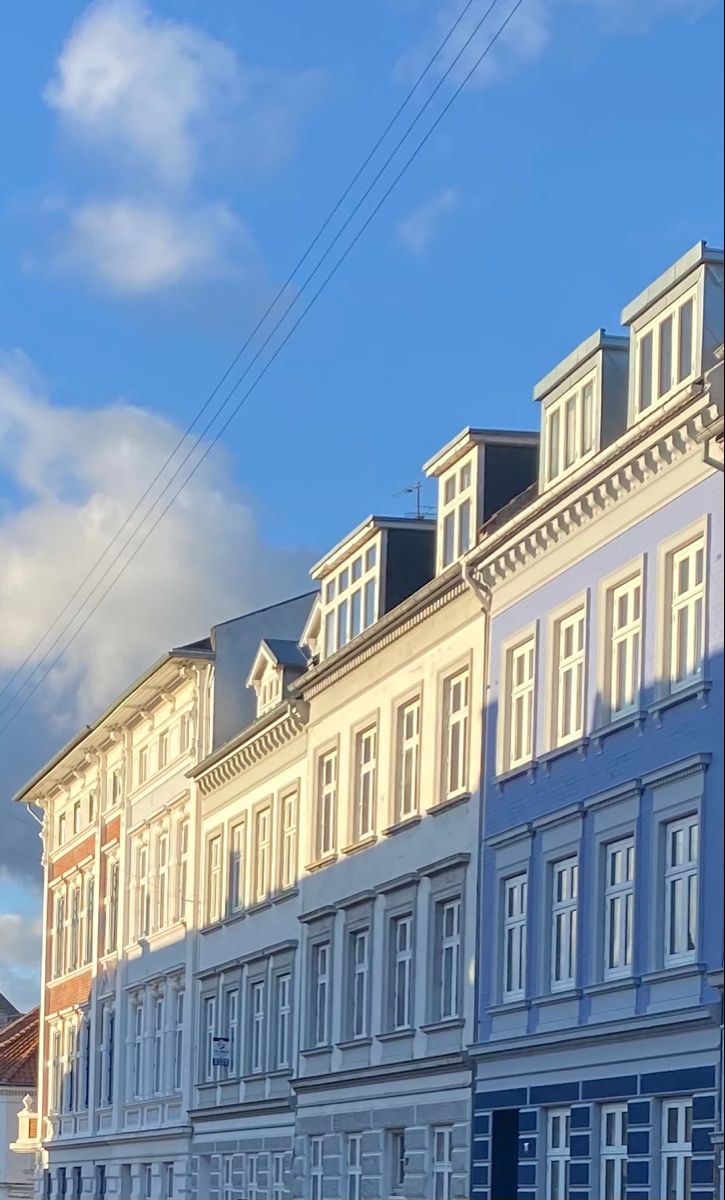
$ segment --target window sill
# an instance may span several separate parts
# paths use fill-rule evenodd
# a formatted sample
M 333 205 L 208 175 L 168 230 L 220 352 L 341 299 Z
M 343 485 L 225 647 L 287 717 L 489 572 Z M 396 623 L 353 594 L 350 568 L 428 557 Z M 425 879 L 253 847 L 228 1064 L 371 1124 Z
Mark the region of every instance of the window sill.
M 428 807 L 426 811 L 432 816 L 436 816 L 443 812 L 468 802 L 471 797 L 471 793 L 466 791 L 440 801 L 434 805 Z
M 274 900 L 271 896 L 255 902 L 247 907 L 246 912 L 250 916 L 270 908 L 273 906 Z
M 584 995 L 593 996 L 636 988 L 641 982 L 640 976 L 629 974 L 603 980 L 597 982 L 586 986 L 582 990 Z
M 333 1049 L 332 1043 L 320 1046 L 308 1047 L 299 1051 L 299 1052 L 302 1057 L 309 1058 L 313 1058 L 317 1056 L 329 1055 Z
M 276 905 L 280 904 L 299 895 L 299 890 L 297 886 L 292 886 L 282 890 L 273 898 L 272 903 Z
M 199 934 L 206 935 L 217 931 L 223 928 L 223 922 L 221 918 L 204 925 L 199 928 Z
M 61 982 L 63 983 L 83 975 L 83 973 L 91 970 L 92 964 L 90 962 L 63 972 L 48 980 L 48 986 L 52 987 Z
M 348 856 L 363 850 L 374 844 L 377 840 L 377 836 L 374 832 L 363 837 L 356 841 L 341 848 L 341 854 Z
M 305 870 L 309 873 L 313 873 L 336 862 L 338 858 L 337 852 L 332 852 L 305 865 Z
M 150 946 L 161 940 L 168 934 L 185 929 L 185 921 L 179 920 L 164 926 L 149 933 L 144 940 Z
M 293 1070 L 289 1067 L 279 1067 L 267 1072 L 267 1078 L 289 1078 L 293 1076 Z
M 668 709 L 693 698 L 699 699 L 701 708 L 707 708 L 708 702 L 708 694 L 712 686 L 710 680 L 702 679 L 693 682 L 687 686 L 670 691 L 649 705 L 648 711 L 653 717 L 657 728 L 662 728 L 662 714 Z
M 383 835 L 388 836 L 393 836 L 406 830 L 417 826 L 422 819 L 419 813 L 403 818 L 399 821 L 394 823 L 382 830 Z
M 506 770 L 497 775 L 495 782 L 500 795 L 505 784 L 524 775 L 528 775 L 531 783 L 535 781 L 536 772 L 539 760 L 532 758 Z
M 580 759 L 585 760 L 590 740 L 588 736 L 582 736 L 554 747 L 538 758 L 538 765 L 547 777 L 550 772 L 550 763 L 570 754 L 576 753 Z
M 428 1034 L 434 1033 L 451 1029 L 463 1028 L 465 1024 L 464 1018 L 460 1017 L 448 1018 L 424 1024 L 421 1027 L 422 1031 Z
M 525 997 L 521 997 L 499 1003 L 488 1007 L 486 1011 L 493 1016 L 501 1015 L 529 1010 L 531 1006 L 531 1001 Z
M 377 1039 L 383 1043 L 399 1041 L 412 1038 L 415 1034 L 415 1029 L 412 1027 L 407 1027 L 402 1029 L 385 1031 L 377 1035 Z
M 244 920 L 249 910 L 245 909 L 241 909 L 232 912 L 226 917 L 224 922 L 227 926 Z
M 641 977 L 643 983 L 655 983 L 680 978 L 694 977 L 706 973 L 706 964 L 691 959 L 686 961 L 678 962 L 657 970 L 645 973 Z
M 247 1072 L 240 1077 L 241 1082 L 246 1084 L 265 1080 L 271 1072 L 268 1072 L 264 1070 L 253 1072 Z M 234 1080 L 230 1078 L 230 1083 Z
M 346 1039 L 337 1043 L 337 1048 L 344 1051 L 361 1047 L 370 1047 L 373 1040 L 371 1036 L 365 1036 L 363 1037 Z
M 642 735 L 648 712 L 641 710 L 635 710 L 612 720 L 591 732 L 591 739 L 597 753 L 601 754 L 603 741 L 609 736 L 628 728 L 635 726 L 638 734 Z
M 571 988 L 551 991 L 531 998 L 531 1003 L 540 1006 L 545 1006 L 554 1003 L 581 999 L 582 993 L 582 988 L 571 987 Z

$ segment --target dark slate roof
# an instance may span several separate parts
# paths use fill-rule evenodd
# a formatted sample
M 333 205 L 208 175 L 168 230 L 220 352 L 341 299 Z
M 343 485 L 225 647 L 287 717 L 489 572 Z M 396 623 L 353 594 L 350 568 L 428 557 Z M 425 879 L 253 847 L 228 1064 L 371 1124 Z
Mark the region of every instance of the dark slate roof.
M 19 1015 L 19 1011 L 15 1007 L 1 992 L 0 994 L 0 1017 L 8 1017 L 13 1018 Z
M 37 1067 L 39 1036 L 39 1008 L 35 1007 L 26 1014 L 18 1016 L 0 1031 L 0 1086 L 7 1085 L 35 1088 L 37 1084 Z
M 298 667 L 305 670 L 308 665 L 308 658 L 297 642 L 285 639 L 265 638 L 262 643 L 268 648 L 279 665 L 289 667 Z

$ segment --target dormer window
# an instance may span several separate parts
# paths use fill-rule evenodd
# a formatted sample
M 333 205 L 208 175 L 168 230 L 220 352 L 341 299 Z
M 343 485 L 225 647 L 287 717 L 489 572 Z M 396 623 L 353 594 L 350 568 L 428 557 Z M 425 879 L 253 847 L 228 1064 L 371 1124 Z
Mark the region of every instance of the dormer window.
M 450 471 L 441 477 L 440 486 L 439 541 L 441 559 L 440 569 L 446 568 L 468 550 L 472 543 L 473 532 L 472 527 L 475 508 L 473 459 L 470 455 L 463 463 L 459 463 Z
M 280 697 L 280 682 L 278 670 L 269 667 L 260 685 L 259 696 L 258 711 L 260 715 L 265 712 L 276 704 Z
M 376 621 L 378 608 L 378 572 L 379 558 L 377 543 L 370 546 L 323 584 L 323 600 L 325 613 L 324 630 L 324 652 L 327 657 Z
M 640 415 L 684 385 L 695 375 L 696 365 L 695 358 L 696 288 L 692 288 L 675 303 L 636 333 L 636 386 L 635 403 L 636 415 Z
M 257 698 L 257 717 L 260 717 L 278 706 L 286 696 L 289 684 L 307 669 L 308 659 L 298 643 L 290 640 L 269 638 L 261 641 L 246 686 L 254 688 Z
M 594 413 L 596 372 L 592 372 L 575 387 L 547 407 L 545 413 L 546 482 L 550 483 L 565 474 L 594 451 Z

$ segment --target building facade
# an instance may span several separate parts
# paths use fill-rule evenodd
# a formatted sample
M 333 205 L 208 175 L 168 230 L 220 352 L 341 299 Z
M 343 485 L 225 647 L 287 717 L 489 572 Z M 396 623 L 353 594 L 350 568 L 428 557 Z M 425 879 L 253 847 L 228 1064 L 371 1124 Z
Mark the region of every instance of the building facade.
M 36 1008 L 25 1014 L 19 1014 L 0 1025 L 0 1200 L 30 1200 L 33 1194 L 34 1169 L 35 1165 L 33 1143 L 37 1133 L 24 1115 L 35 1109 L 38 1056 L 39 1012 Z M 9 1012 L 13 1009 L 0 994 L 0 1008 Z
M 476 1064 L 471 1195 L 480 1200 L 713 1200 L 717 1186 L 713 1136 L 721 1119 L 721 1002 L 723 935 L 723 717 L 722 254 L 699 244 L 623 311 L 626 338 L 596 334 L 553 371 L 534 391 L 543 411 L 539 485 L 485 526 L 468 567 L 491 596 L 477 1043 L 471 1051 Z

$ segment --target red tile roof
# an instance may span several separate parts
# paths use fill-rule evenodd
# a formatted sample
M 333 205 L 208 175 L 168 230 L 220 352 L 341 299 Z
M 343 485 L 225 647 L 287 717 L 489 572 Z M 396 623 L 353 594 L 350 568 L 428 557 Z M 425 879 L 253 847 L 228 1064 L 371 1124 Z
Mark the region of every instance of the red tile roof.
M 0 1030 L 0 1086 L 7 1085 L 35 1088 L 37 1081 L 37 1066 L 39 1035 L 39 1008 L 37 1007 L 25 1014 L 21 1015 Z

